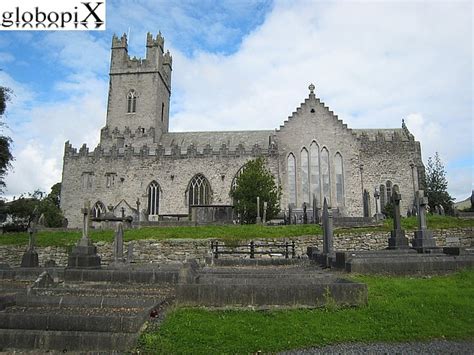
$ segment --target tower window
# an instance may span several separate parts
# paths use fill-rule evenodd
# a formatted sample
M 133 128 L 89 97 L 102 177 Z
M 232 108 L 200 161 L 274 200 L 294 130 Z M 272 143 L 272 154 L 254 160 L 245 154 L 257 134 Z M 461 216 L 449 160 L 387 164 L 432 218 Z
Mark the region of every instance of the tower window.
M 136 111 L 136 107 L 137 95 L 136 91 L 132 89 L 133 90 L 130 90 L 127 96 L 127 113 L 135 113 Z

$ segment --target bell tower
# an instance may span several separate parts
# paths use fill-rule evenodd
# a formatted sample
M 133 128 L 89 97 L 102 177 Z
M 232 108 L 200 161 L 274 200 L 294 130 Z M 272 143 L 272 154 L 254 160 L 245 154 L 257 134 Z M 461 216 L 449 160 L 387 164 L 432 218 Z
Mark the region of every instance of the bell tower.
M 124 33 L 120 39 L 114 35 L 112 39 L 111 59 L 109 79 L 109 89 L 106 124 L 103 131 L 119 133 L 127 132 L 137 133 L 154 132 L 153 142 L 158 142 L 162 134 L 169 131 L 169 109 L 171 90 L 172 57 L 169 52 L 164 53 L 164 39 L 160 32 L 155 38 L 148 32 L 146 42 L 146 55 L 144 59 L 135 57 L 131 58 L 128 53 L 127 37 Z

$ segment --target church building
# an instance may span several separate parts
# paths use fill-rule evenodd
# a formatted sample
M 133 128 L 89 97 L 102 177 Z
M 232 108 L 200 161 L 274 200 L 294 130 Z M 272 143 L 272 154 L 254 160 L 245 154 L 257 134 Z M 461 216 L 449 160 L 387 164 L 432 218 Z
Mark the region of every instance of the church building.
M 143 60 L 129 56 L 126 36 L 112 38 L 109 91 L 106 122 L 100 133 L 100 143 L 93 150 L 84 145 L 78 149 L 65 142 L 61 196 L 61 207 L 70 227 L 79 227 L 82 222 L 81 210 L 85 200 L 90 201 L 93 215 L 99 217 L 109 211 L 118 216 L 124 214 L 143 221 L 157 221 L 164 216 L 187 215 L 193 205 L 233 205 L 229 194 L 236 178 L 247 161 L 262 155 L 278 186 L 282 186 L 281 209 L 300 210 L 305 202 L 311 211 L 314 196 L 318 207 L 326 199 L 336 215 L 350 217 L 372 216 L 389 201 L 393 189 L 398 187 L 402 197 L 401 210 L 405 213 L 412 208 L 416 191 L 424 174 L 420 145 L 404 124 L 398 129 L 349 129 L 315 94 L 315 85 L 309 85 L 309 94 L 278 129 L 249 131 L 191 132 L 169 132 L 172 58 L 169 52 L 164 50 L 164 40 L 160 33 L 155 37 L 148 33 L 146 41 L 146 56 Z M 381 195 L 377 200 L 374 193 Z

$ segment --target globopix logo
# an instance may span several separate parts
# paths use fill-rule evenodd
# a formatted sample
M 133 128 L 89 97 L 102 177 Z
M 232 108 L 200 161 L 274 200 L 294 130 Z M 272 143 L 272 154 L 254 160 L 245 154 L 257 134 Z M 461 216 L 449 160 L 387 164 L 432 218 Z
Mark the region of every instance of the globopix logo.
M 106 30 L 106 0 L 93 1 L 81 0 L 0 0 L 0 31 L 17 30 L 77 30 L 81 31 L 88 30 Z

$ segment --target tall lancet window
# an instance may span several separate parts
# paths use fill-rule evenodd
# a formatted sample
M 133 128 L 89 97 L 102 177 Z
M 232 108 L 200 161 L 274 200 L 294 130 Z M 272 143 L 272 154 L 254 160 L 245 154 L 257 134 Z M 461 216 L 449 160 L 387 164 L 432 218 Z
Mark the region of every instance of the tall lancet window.
M 289 204 L 297 205 L 296 204 L 296 161 L 294 156 L 291 152 L 287 159 L 288 177 L 288 183 L 289 201 L 288 199 Z
M 93 218 L 99 218 L 105 215 L 106 211 L 105 205 L 100 201 L 97 201 L 94 205 L 92 209 L 92 214 Z
M 340 153 L 336 153 L 334 162 L 335 166 L 336 188 L 336 196 L 337 206 L 344 206 L 344 180 L 343 161 L 342 157 Z
M 301 149 L 301 186 L 303 198 L 303 202 L 309 203 L 310 201 L 310 196 L 309 175 L 309 157 L 308 152 L 306 148 Z
M 330 180 L 329 159 L 329 153 L 327 149 L 328 148 L 323 148 L 321 152 L 321 166 L 322 184 L 323 200 L 325 197 L 330 205 L 330 194 L 331 196 L 330 189 Z
M 315 196 L 318 202 L 318 205 L 321 206 L 320 196 L 321 192 L 320 179 L 320 175 L 319 152 L 319 148 L 315 141 L 310 145 L 310 184 L 311 200 Z
M 159 213 L 159 197 L 160 189 L 158 183 L 155 181 L 153 181 L 149 184 L 147 192 L 148 198 L 148 211 L 149 215 L 158 215 Z
M 188 186 L 187 195 L 188 193 L 188 200 L 189 206 L 198 205 L 209 205 L 211 202 L 211 193 L 212 195 L 210 184 L 208 180 L 201 174 L 196 174 L 191 180 Z
M 132 89 L 133 90 L 130 90 L 127 96 L 127 113 L 134 113 L 136 112 L 136 108 L 137 102 L 136 104 L 137 99 L 137 95 L 136 91 Z

